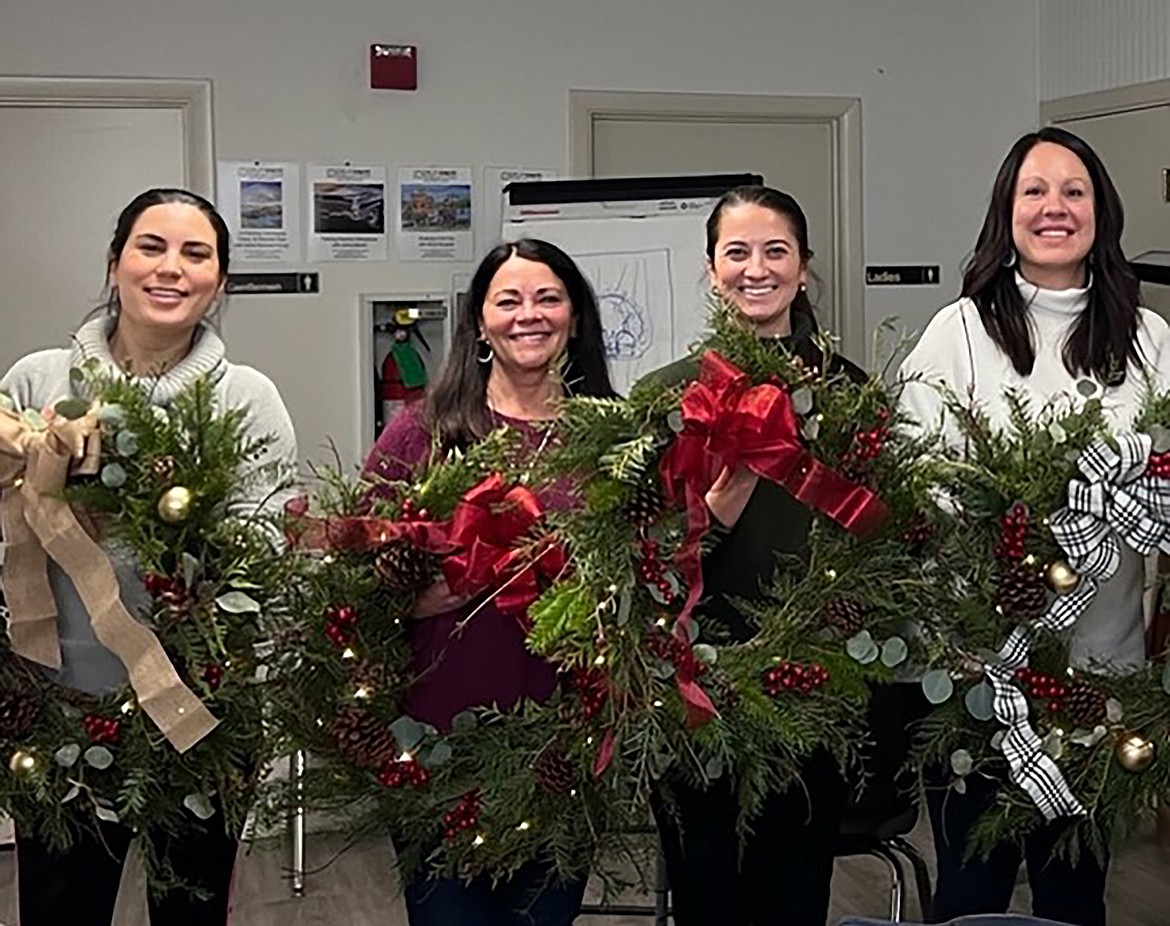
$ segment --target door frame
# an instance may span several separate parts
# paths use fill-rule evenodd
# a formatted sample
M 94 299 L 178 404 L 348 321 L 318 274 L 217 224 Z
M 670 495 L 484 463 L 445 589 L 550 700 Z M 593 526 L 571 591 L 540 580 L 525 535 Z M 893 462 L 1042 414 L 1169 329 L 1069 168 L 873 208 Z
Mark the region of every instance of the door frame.
M 1042 124 L 1057 124 L 1078 119 L 1100 116 L 1170 105 L 1170 79 L 1164 79 L 1107 90 L 1041 101 L 1040 112 Z
M 135 108 L 177 110 L 182 118 L 184 145 L 184 185 L 188 189 L 212 200 L 215 195 L 215 171 L 212 84 L 208 79 L 144 79 L 55 77 L 0 76 L 0 107 L 67 108 Z
M 635 118 L 669 117 L 710 121 L 777 123 L 820 123 L 829 126 L 833 153 L 832 177 L 834 225 L 834 265 L 832 269 L 836 290 L 829 326 L 847 356 L 867 357 L 863 247 L 861 101 L 857 97 L 760 95 L 569 90 L 569 176 L 593 178 L 593 126 L 598 117 Z

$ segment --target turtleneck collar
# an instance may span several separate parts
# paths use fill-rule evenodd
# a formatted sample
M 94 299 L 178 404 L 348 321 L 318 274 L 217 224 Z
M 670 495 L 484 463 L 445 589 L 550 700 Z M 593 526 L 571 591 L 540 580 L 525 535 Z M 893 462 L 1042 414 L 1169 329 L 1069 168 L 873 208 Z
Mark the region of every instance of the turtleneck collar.
M 1091 281 L 1091 275 L 1087 287 L 1058 290 L 1043 289 L 1028 281 L 1017 271 L 1015 275 L 1016 284 L 1027 306 L 1035 312 L 1064 316 L 1078 316 L 1087 306 Z
M 214 384 L 226 373 L 225 347 L 222 340 L 210 327 L 201 323 L 196 330 L 190 352 L 171 369 L 159 376 L 153 376 L 147 373 L 141 377 L 152 381 L 151 396 L 156 405 L 168 405 L 181 392 L 199 378 L 208 376 Z M 116 326 L 116 318 L 107 314 L 83 324 L 75 334 L 70 366 L 78 367 L 87 361 L 97 361 L 100 372 L 107 375 L 122 376 L 128 375 L 117 365 L 111 353 L 109 339 Z

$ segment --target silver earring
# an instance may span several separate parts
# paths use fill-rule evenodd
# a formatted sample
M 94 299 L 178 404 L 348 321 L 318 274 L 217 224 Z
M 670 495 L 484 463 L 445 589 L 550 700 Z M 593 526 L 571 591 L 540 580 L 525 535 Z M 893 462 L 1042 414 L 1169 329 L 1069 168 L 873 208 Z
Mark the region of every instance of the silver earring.
M 479 363 L 484 364 L 490 364 L 494 358 L 494 350 L 486 338 L 480 338 L 477 342 L 477 351 L 476 358 Z M 479 345 L 487 346 L 486 356 Z
M 1013 267 L 1016 265 L 1018 257 L 1017 253 L 1014 248 L 1010 248 L 1007 256 L 1002 263 L 1004 267 L 1009 268 Z
M 803 283 L 800 283 L 798 288 L 800 292 L 806 292 L 807 288 L 806 284 L 802 282 Z

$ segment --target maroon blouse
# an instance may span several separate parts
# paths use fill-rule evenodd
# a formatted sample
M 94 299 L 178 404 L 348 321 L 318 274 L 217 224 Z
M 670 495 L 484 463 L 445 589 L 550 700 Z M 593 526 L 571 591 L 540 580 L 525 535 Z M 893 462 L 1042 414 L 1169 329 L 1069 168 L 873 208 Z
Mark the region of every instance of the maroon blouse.
M 526 698 L 542 702 L 552 695 L 556 682 L 556 667 L 526 650 L 525 631 L 515 617 L 506 615 L 481 596 L 453 611 L 411 621 L 410 629 L 413 663 L 418 678 L 407 695 L 406 713 L 447 732 L 455 715 L 468 708 L 493 705 L 506 710 Z M 391 480 L 407 480 L 431 458 L 432 437 L 421 421 L 419 405 L 404 408 L 387 424 L 365 462 L 364 471 Z M 545 432 L 524 421 L 497 415 L 498 423 L 517 429 L 535 452 Z M 459 626 L 474 610 L 474 614 L 460 630 Z

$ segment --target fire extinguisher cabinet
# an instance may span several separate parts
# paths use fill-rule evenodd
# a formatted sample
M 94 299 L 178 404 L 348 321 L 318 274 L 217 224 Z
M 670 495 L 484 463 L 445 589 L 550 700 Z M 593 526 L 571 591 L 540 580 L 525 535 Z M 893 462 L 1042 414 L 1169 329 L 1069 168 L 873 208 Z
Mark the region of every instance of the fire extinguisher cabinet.
M 361 331 L 364 363 L 361 389 L 363 453 L 367 450 L 392 415 L 408 403 L 419 400 L 440 371 L 450 340 L 450 296 L 438 293 L 363 294 Z

